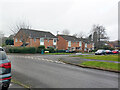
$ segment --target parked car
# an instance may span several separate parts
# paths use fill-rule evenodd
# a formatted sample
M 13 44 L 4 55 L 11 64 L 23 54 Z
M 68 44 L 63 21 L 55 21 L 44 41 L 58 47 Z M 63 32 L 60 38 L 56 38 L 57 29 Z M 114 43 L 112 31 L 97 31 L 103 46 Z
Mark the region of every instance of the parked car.
M 67 50 L 64 52 L 69 53 L 75 53 L 77 51 Z
M 114 54 L 118 54 L 120 52 L 117 50 L 113 50 L 112 53 Z
M 5 50 L 1 47 L 0 46 L 0 51 L 4 51 Z
M 11 81 L 11 64 L 10 59 L 9 61 L 4 50 L 1 46 L 0 48 L 0 88 L 2 88 L 2 90 L 7 90 Z
M 105 53 L 108 54 L 112 54 L 112 51 L 110 50 L 105 50 Z
M 97 50 L 95 53 L 95 55 L 105 55 L 105 53 L 106 55 L 105 50 Z

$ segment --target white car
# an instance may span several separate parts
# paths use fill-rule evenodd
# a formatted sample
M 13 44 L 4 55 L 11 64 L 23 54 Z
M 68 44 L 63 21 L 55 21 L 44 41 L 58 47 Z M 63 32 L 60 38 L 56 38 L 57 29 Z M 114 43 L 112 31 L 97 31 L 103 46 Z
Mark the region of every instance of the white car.
M 95 53 L 95 55 L 105 55 L 106 54 L 105 50 L 97 50 Z
M 0 47 L 0 51 L 6 51 L 1 47 Z

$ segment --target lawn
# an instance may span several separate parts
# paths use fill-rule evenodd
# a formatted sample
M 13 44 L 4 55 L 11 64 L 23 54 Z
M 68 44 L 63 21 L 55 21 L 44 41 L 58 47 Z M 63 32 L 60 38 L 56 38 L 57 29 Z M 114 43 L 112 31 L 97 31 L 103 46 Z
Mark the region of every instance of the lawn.
M 86 66 L 95 67 L 103 69 L 106 69 L 118 71 L 119 70 L 120 72 L 120 68 L 117 67 L 120 65 L 120 62 L 119 64 L 115 63 L 105 62 L 91 61 L 87 61 L 80 64 L 81 65 Z
M 120 63 L 120 55 L 118 60 L 118 55 L 77 55 L 72 57 L 79 57 L 85 59 L 91 59 L 98 60 L 102 60 L 115 61 L 119 61 Z

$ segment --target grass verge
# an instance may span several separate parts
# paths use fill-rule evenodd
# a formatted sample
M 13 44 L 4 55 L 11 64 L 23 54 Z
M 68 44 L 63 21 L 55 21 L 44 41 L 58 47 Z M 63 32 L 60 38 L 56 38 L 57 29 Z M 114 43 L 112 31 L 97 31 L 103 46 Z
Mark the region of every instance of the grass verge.
M 19 85 L 25 88 L 29 89 L 32 88 L 28 85 L 26 85 L 22 83 L 21 82 L 14 79 L 12 79 L 11 82 Z
M 75 56 L 71 56 L 74 57 L 79 57 L 84 59 L 88 59 L 101 60 L 105 60 L 112 61 L 116 61 L 120 62 L 120 58 L 119 60 L 120 56 L 118 55 L 77 55 Z
M 104 62 L 92 61 L 87 61 L 80 64 L 80 63 L 77 64 L 66 61 L 62 60 L 59 61 L 66 63 L 67 64 L 68 64 L 77 66 L 85 68 L 88 68 L 101 70 L 115 72 L 120 73 L 120 62 L 119 64 L 117 63 Z
M 117 63 L 105 62 L 91 61 L 87 61 L 80 64 L 80 65 L 94 67 L 104 69 L 115 70 L 116 71 L 120 71 L 120 68 L 118 68 L 120 64 L 120 63 Z

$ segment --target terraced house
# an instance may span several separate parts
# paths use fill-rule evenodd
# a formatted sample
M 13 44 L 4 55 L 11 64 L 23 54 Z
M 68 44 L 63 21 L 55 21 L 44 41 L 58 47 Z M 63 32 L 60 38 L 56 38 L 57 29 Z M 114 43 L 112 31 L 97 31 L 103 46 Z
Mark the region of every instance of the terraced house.
M 41 45 L 44 45 L 46 49 L 47 48 L 52 47 L 57 48 L 57 37 L 50 32 L 36 30 L 28 29 L 20 29 L 18 33 L 15 35 L 14 40 L 14 46 L 19 47 L 19 46 L 23 46 L 24 42 L 25 44 L 25 46 L 28 47 L 37 47 Z
M 77 51 L 75 50 L 79 51 L 82 51 L 83 45 L 82 46 L 83 42 L 82 41 L 74 36 L 66 35 L 57 35 L 58 39 L 57 46 L 58 44 L 58 50 L 72 50 Z
M 58 46 L 58 50 L 69 50 L 76 51 L 87 52 L 94 49 L 94 44 L 87 39 L 79 38 L 74 37 L 76 36 L 64 35 L 57 35 L 58 39 L 57 46 Z
M 83 44 L 83 50 L 84 52 L 88 52 L 94 50 L 94 45 L 93 41 L 92 41 L 87 38 L 83 38 L 79 40 L 82 40 Z

